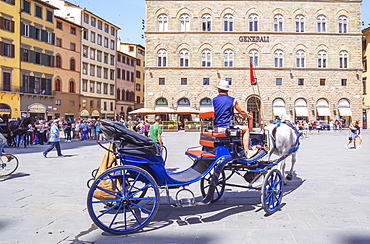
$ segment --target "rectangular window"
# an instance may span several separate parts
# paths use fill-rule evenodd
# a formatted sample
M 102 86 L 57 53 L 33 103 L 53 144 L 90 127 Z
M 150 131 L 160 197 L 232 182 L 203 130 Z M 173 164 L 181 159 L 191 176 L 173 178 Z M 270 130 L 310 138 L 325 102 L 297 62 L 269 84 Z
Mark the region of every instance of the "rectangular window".
M 108 24 L 105 24 L 104 29 L 104 30 L 107 34 L 109 32 L 109 28 Z
M 106 112 L 107 108 L 107 102 L 104 102 L 103 105 L 103 110 L 105 110 Z
M 136 78 L 140 79 L 141 77 L 141 72 L 140 71 L 136 71 Z
M 87 68 L 88 64 L 87 63 L 83 63 L 83 67 L 82 72 L 83 74 L 87 75 Z
M 101 83 L 99 82 L 97 82 L 97 93 L 101 94 Z
M 90 63 L 90 74 L 91 76 L 95 76 L 95 65 L 91 65 Z
M 91 49 L 90 52 L 90 59 L 95 60 L 95 49 Z
M 103 86 L 103 92 L 104 94 L 108 94 L 108 86 L 109 85 L 105 84 Z
M 41 18 L 42 20 L 42 7 L 37 5 L 35 5 L 35 16 Z
M 76 28 L 75 27 L 71 27 L 70 30 L 70 34 L 76 35 Z
M 117 73 L 116 71 L 117 75 L 117 78 L 120 79 L 121 79 L 121 69 L 119 68 L 117 68 Z
M 46 13 L 47 13 L 46 16 L 46 20 L 50 22 L 53 22 L 53 12 L 49 10 L 47 10 Z
M 104 63 L 108 64 L 108 53 L 104 53 Z
M 320 79 L 320 86 L 325 86 L 325 84 L 326 80 L 324 79 Z
M 30 14 L 30 2 L 25 0 L 23 0 L 23 12 Z
M 93 108 L 94 106 L 94 100 L 90 100 L 90 107 Z
M 0 87 L 3 91 L 9 91 L 13 90 L 11 88 L 11 73 L 3 71 L 2 78 L 3 76 L 3 84 L 2 88 Z
M 3 56 L 7 57 L 14 58 L 14 45 L 8 43 L 0 42 L 0 55 Z
M 111 44 L 110 48 L 113 50 L 115 50 L 115 41 L 111 40 Z
M 98 45 L 102 45 L 102 37 L 103 36 L 99 35 L 97 37 L 97 43 Z
M 71 42 L 70 45 L 70 50 L 75 51 L 76 51 L 76 44 Z
M 209 78 L 203 78 L 203 85 L 209 85 L 209 80 L 210 82 Z
M 102 23 L 99 19 L 98 24 L 98 29 L 102 30 Z
M 113 35 L 115 35 L 115 30 L 112 26 L 111 29 L 111 35 L 115 36 Z
M 56 28 L 62 30 L 63 28 L 62 22 L 58 21 L 57 20 L 56 27 Z
M 298 85 L 304 85 L 304 79 L 300 78 L 298 80 Z
M 366 86 L 366 79 L 367 81 L 366 77 L 363 77 L 362 86 L 363 84 L 363 95 L 367 95 Z
M 106 68 L 104 68 L 103 74 L 103 78 L 106 79 L 108 79 L 108 69 Z
M 89 16 L 86 14 L 84 14 L 84 21 L 85 23 L 89 23 Z
M 83 57 L 88 58 L 88 47 L 87 46 L 83 46 Z
M 83 80 L 82 83 L 82 90 L 83 92 L 87 92 L 87 80 Z
M 56 46 L 61 47 L 62 47 L 62 39 L 58 38 L 56 38 Z
M 82 107 L 86 107 L 87 105 L 86 106 L 87 102 L 84 98 L 82 101 Z
M 96 25 L 96 20 L 93 16 L 91 19 L 91 25 L 95 27 Z
M 187 85 L 187 78 L 181 78 L 181 85 Z
M 159 85 L 165 85 L 165 78 L 159 78 Z
M 115 56 L 114 55 L 110 55 L 110 65 L 115 65 Z
M 347 79 L 341 79 L 341 86 L 347 86 Z
M 110 102 L 110 110 L 113 111 L 114 111 L 114 103 L 112 102 Z
M 90 41 L 94 43 L 95 43 L 95 32 L 91 32 L 91 37 Z
M 86 30 L 83 30 L 83 38 L 86 40 L 88 40 L 88 30 L 84 29 Z
M 101 78 L 101 72 L 102 68 L 101 67 L 97 67 L 97 77 Z
M 123 68 L 122 70 L 122 79 L 125 80 L 126 78 L 126 74 L 125 76 L 126 72 Z
M 130 76 L 130 81 L 132 81 L 133 83 L 134 79 L 134 72 L 130 72 L 131 78 Z
M 276 78 L 276 84 L 277 86 L 281 86 L 282 84 L 282 78 Z
M 108 49 L 108 38 L 104 38 L 104 47 L 107 47 Z
M 90 81 L 90 92 L 93 93 L 95 92 L 95 82 L 94 81 Z
M 22 22 L 23 26 L 23 34 L 22 32 L 23 36 L 27 37 L 30 37 L 30 26 L 27 24 L 23 24 Z
M 36 50 L 35 55 L 35 64 L 41 64 L 41 56 L 42 56 L 41 52 L 37 52 Z
M 10 20 L 12 19 L 3 18 L 5 17 L 0 17 L 0 29 L 12 32 L 14 33 L 14 21 Z
M 22 61 L 27 62 L 29 62 L 29 57 L 30 51 L 27 49 L 21 49 L 22 55 L 21 54 L 22 58 Z
M 102 52 L 101 51 L 97 51 L 97 61 L 101 62 L 102 60 Z
M 114 73 L 114 70 L 110 70 L 110 80 L 114 80 L 114 75 L 115 77 Z
M 114 85 L 110 85 L 110 95 L 114 95 Z

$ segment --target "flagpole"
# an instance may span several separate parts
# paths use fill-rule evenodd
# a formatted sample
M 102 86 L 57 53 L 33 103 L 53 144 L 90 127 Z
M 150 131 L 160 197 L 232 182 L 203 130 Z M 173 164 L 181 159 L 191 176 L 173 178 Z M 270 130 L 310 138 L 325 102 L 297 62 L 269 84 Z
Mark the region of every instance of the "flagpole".
M 262 99 L 260 89 L 258 82 L 258 79 L 254 77 L 257 77 L 255 71 L 254 69 L 253 71 L 253 65 L 250 61 L 250 72 L 251 84 L 252 86 L 255 85 L 257 86 L 257 89 L 260 100 L 261 105 L 260 107 L 258 103 L 256 100 L 256 104 L 258 111 L 262 112 L 260 113 L 261 129 L 264 127 L 263 117 L 264 119 L 263 106 Z M 254 86 L 253 88 L 253 92 L 255 92 L 254 90 Z

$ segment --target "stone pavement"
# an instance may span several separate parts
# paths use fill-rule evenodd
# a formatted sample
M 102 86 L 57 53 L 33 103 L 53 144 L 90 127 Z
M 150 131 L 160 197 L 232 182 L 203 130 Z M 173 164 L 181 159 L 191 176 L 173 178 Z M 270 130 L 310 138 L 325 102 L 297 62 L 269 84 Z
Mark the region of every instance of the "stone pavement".
M 260 192 L 237 188 L 227 188 L 223 196 L 217 203 L 206 206 L 186 208 L 171 208 L 166 201 L 165 194 L 162 190 L 160 208 L 155 218 L 143 231 L 125 236 L 113 236 L 102 231 L 94 225 L 87 212 L 86 201 L 88 190 L 85 182 L 90 178 L 91 171 L 100 164 L 104 151 L 94 141 L 82 142 L 62 143 L 62 152 L 69 157 L 57 158 L 55 150 L 49 153 L 49 158 L 44 159 L 40 153 L 48 146 L 34 146 L 24 149 L 6 148 L 7 152 L 16 154 L 20 161 L 19 169 L 10 177 L 0 179 L 0 243 L 93 243 L 97 244 L 114 243 L 280 243 L 370 243 L 370 168 L 370 130 L 363 130 L 364 144 L 361 150 L 345 149 L 344 145 L 347 141 L 349 131 L 337 132 L 324 131 L 321 135 L 314 134 L 303 140 L 298 154 L 295 177 L 284 189 L 283 205 L 281 210 L 270 216 L 266 216 L 260 205 Z M 190 166 L 191 162 L 183 153 L 189 147 L 198 145 L 199 133 L 172 132 L 164 134 L 164 141 L 169 149 L 169 156 L 166 165 L 169 170 L 181 170 Z M 199 182 L 188 187 L 200 196 Z M 170 190 L 173 198 L 177 190 Z

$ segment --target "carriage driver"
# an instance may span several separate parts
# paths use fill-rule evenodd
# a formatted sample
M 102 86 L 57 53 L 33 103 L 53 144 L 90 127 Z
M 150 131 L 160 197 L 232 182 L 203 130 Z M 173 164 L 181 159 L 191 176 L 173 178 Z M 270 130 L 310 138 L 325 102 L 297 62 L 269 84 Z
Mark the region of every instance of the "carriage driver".
M 240 115 L 249 119 L 254 118 L 249 114 L 241 109 L 236 100 L 236 99 L 228 95 L 228 91 L 232 91 L 229 87 L 229 82 L 226 80 L 221 80 L 216 87 L 218 90 L 219 95 L 215 97 L 212 101 L 214 109 L 214 121 L 215 131 L 220 133 L 225 132 L 226 128 L 228 128 L 231 120 L 233 120 L 234 116 L 234 107 L 238 111 Z M 242 140 L 244 149 L 244 153 L 247 159 L 251 158 L 256 154 L 256 150 L 249 150 L 249 130 L 248 126 L 237 125 L 237 127 L 241 129 L 243 136 Z

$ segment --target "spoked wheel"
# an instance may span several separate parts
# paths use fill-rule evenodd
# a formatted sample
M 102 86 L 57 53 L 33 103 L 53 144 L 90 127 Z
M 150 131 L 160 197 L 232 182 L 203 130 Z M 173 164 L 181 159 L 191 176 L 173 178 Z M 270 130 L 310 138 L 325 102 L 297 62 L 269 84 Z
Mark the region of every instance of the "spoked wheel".
M 278 169 L 274 169 L 269 172 L 268 172 L 266 176 L 263 184 L 262 191 L 261 200 L 264 211 L 268 214 L 272 214 L 278 210 L 282 201 L 283 191 L 283 182 L 282 175 Z
M 91 218 L 98 227 L 107 232 L 120 235 L 134 232 L 143 228 L 155 215 L 158 210 L 160 200 L 158 185 L 152 176 L 146 171 L 138 167 L 126 165 L 124 166 L 118 166 L 108 169 L 98 176 L 89 190 L 87 202 L 89 214 Z
M 18 159 L 14 155 L 8 154 L 3 154 L 0 152 L 1 153 L 0 162 L 0 177 L 3 176 L 7 176 L 15 172 L 19 165 L 19 163 Z
M 225 180 L 226 178 L 224 170 L 222 170 L 217 183 L 214 193 L 213 200 L 212 199 L 211 203 L 217 202 L 222 196 L 224 192 L 225 188 Z M 209 190 L 212 178 L 215 168 L 214 168 L 204 177 L 201 179 L 200 183 L 200 187 L 203 198 L 204 197 L 207 195 Z

